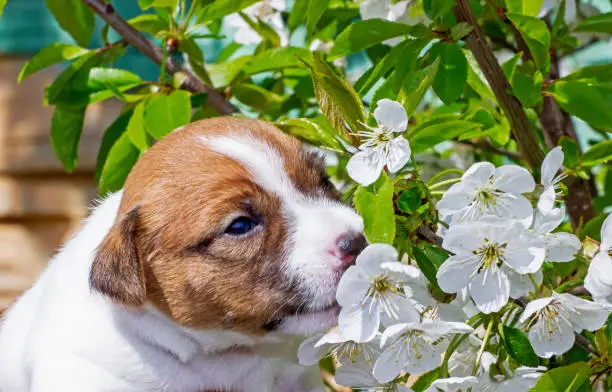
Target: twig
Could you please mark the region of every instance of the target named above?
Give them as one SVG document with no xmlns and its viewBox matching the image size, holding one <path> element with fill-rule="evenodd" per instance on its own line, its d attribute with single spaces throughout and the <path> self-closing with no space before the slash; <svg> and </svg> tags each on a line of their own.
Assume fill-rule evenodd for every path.
<svg viewBox="0 0 612 392">
<path fill-rule="evenodd" d="M 443 239 L 439 236 L 430 228 L 424 225 L 420 225 L 417 231 L 423 238 L 424 238 L 433 244 L 440 246 L 442 245 Z"/>
<path fill-rule="evenodd" d="M 112 27 L 124 40 L 158 65 L 161 65 L 164 57 L 161 48 L 156 45 L 135 29 L 128 23 L 117 13 L 112 5 L 101 0 L 81 0 L 87 5 L 98 15 Z M 164 65 L 169 74 L 174 74 L 180 72 L 187 76 L 180 87 L 191 92 L 207 93 L 207 103 L 220 114 L 226 115 L 238 112 L 238 109 L 228 101 L 218 92 L 211 87 L 205 84 L 190 71 L 183 67 L 169 55 Z"/>
<path fill-rule="evenodd" d="M 521 161 L 521 156 L 514 152 L 501 148 L 495 146 L 489 142 L 485 140 L 475 142 L 468 140 L 462 140 L 457 143 L 465 144 L 482 150 L 491 152 L 505 156 L 517 162 Z"/>
<path fill-rule="evenodd" d="M 520 153 L 531 167 L 538 167 L 544 156 L 537 139 L 531 129 L 526 113 L 517 98 L 507 94 L 511 89 L 510 85 L 486 40 L 483 33 L 475 19 L 468 0 L 457 0 L 453 10 L 458 23 L 464 22 L 474 28 L 465 39 L 468 47 L 473 54 L 502 108 L 511 126 L 513 136 L 517 142 Z"/>
</svg>

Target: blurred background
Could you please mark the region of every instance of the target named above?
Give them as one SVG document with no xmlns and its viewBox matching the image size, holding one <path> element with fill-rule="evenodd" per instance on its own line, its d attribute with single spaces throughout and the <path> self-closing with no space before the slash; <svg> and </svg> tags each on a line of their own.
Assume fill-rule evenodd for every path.
<svg viewBox="0 0 612 392">
<path fill-rule="evenodd" d="M 14 301 L 16 297 L 31 285 L 48 261 L 88 214 L 88 208 L 97 196 L 97 191 L 93 180 L 97 154 L 102 134 L 111 121 L 117 117 L 122 105 L 112 100 L 90 106 L 87 112 L 84 131 L 80 143 L 78 168 L 70 175 L 65 171 L 54 154 L 49 137 L 52 108 L 43 106 L 44 89 L 61 70 L 61 66 L 49 68 L 29 77 L 21 84 L 17 84 L 17 77 L 24 63 L 35 53 L 54 42 L 72 42 L 70 36 L 61 30 L 45 5 L 45 0 L 8 0 L 0 22 L 0 313 Z M 562 64 L 564 74 L 579 66 L 610 62 L 612 58 L 612 44 L 609 40 L 588 47 Z M 128 54 L 120 59 L 116 67 L 127 69 L 148 80 L 157 79 L 158 67 L 129 47 Z M 366 56 L 355 55 L 349 58 L 345 65 L 354 79 L 368 66 Z M 114 1 L 115 9 L 125 18 L 139 14 L 137 0 Z M 200 40 L 208 61 L 214 58 L 221 48 L 223 41 Z M 612 2 L 608 0 L 592 0 L 603 13 L 612 10 Z M 586 125 L 578 123 L 577 127 L 583 142 L 589 140 L 591 131 Z M 91 47 L 101 46 L 98 30 L 97 39 L 92 40 Z M 299 39 L 297 30 L 290 40 Z M 225 41 L 232 39 L 231 33 L 226 35 Z M 292 1 L 288 0 L 287 5 L 290 10 Z"/>
</svg>

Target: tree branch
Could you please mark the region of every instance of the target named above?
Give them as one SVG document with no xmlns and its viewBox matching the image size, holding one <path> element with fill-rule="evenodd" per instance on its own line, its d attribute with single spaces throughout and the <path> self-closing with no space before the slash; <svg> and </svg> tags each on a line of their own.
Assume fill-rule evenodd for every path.
<svg viewBox="0 0 612 392">
<path fill-rule="evenodd" d="M 164 57 L 161 48 L 156 45 L 135 29 L 128 23 L 117 13 L 112 5 L 101 0 L 81 0 L 87 5 L 99 16 L 105 21 L 129 44 L 157 64 L 161 65 Z M 238 112 L 238 109 L 227 100 L 223 95 L 204 83 L 190 71 L 168 56 L 164 66 L 168 73 L 173 74 L 180 72 L 186 75 L 186 78 L 180 87 L 191 92 L 203 93 L 207 93 L 207 104 L 209 105 L 219 113 L 225 115 Z"/>
<path fill-rule="evenodd" d="M 475 148 L 505 156 L 517 162 L 521 161 L 521 156 L 514 152 L 501 148 L 495 146 L 486 140 L 476 141 L 465 140 L 457 141 L 457 143 L 468 145 Z"/>
<path fill-rule="evenodd" d="M 526 113 L 517 98 L 508 94 L 511 87 L 493 53 L 486 41 L 483 33 L 475 19 L 468 0 L 457 0 L 453 10 L 458 23 L 464 22 L 473 27 L 473 29 L 465 40 L 468 47 L 473 54 L 500 104 L 511 126 L 513 136 L 517 142 L 521 155 L 531 167 L 538 167 L 543 159 L 544 154 L 530 126 Z"/>
</svg>

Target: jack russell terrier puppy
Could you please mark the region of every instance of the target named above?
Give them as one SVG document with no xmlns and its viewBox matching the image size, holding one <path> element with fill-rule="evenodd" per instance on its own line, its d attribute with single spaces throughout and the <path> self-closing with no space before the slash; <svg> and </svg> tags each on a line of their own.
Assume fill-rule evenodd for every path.
<svg viewBox="0 0 612 392">
<path fill-rule="evenodd" d="M 334 298 L 339 278 L 366 244 L 362 220 L 352 209 L 341 204 L 319 158 L 303 150 L 300 143 L 266 122 L 237 118 L 216 118 L 193 123 L 176 130 L 147 151 L 132 170 L 122 191 L 109 196 L 97 206 L 80 231 L 57 254 L 35 284 L 6 314 L 0 332 L 0 392 L 112 392 L 153 391 L 200 392 L 204 391 L 295 392 L 323 390 L 317 372 L 295 364 L 297 336 L 323 331 L 336 324 L 338 308 Z"/>
</svg>

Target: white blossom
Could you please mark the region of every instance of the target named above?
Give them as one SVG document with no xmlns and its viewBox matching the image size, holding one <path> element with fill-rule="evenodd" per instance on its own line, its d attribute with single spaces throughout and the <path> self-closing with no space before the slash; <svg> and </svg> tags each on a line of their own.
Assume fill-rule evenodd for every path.
<svg viewBox="0 0 612 392">
<path fill-rule="evenodd" d="M 452 322 L 441 322 L 425 321 L 421 323 L 403 323 L 390 326 L 383 333 L 381 339 L 381 346 L 384 350 L 376 362 L 374 369 L 374 375 L 380 382 L 390 382 L 403 371 L 417 374 L 426 372 L 435 368 L 440 365 L 442 354 L 447 347 L 449 337 L 455 334 L 463 334 L 472 332 L 473 328 L 464 323 Z"/>
<path fill-rule="evenodd" d="M 612 310 L 612 214 L 605 219 L 601 229 L 601 241 L 599 251 L 592 260 L 589 266 L 587 275 L 584 282 L 586 288 L 592 295 L 594 300 Z"/>
<path fill-rule="evenodd" d="M 518 238 L 525 231 L 522 223 L 503 220 L 489 217 L 476 222 L 471 222 L 453 225 L 445 235 L 442 247 L 453 253 L 440 267 L 437 273 L 438 284 L 442 290 L 448 293 L 455 293 L 466 287 L 479 310 L 484 313 L 490 313 L 498 311 L 507 303 L 511 292 L 508 274 L 520 269 L 527 265 L 541 262 L 544 256 L 544 249 L 536 249 L 531 252 L 515 248 L 512 240 Z"/>
<path fill-rule="evenodd" d="M 281 40 L 281 45 L 285 46 L 288 42 L 289 34 L 282 17 L 281 12 L 286 10 L 285 0 L 263 0 L 244 9 L 242 12 L 255 21 L 258 19 L 268 24 L 278 33 Z M 262 37 L 254 30 L 249 25 L 238 13 L 226 16 L 225 21 L 228 26 L 235 28 L 234 41 L 244 45 L 257 44 L 262 41 Z"/>
<path fill-rule="evenodd" d="M 541 166 L 541 183 L 544 190 L 538 201 L 537 206 L 540 211 L 545 214 L 555 211 L 554 206 L 557 196 L 556 190 L 559 184 L 566 176 L 562 169 L 564 154 L 561 147 L 556 147 L 549 152 L 544 159 Z"/>
<path fill-rule="evenodd" d="M 380 353 L 380 341 L 377 336 L 369 342 L 359 343 L 346 339 L 341 332 L 336 329 L 323 334 L 317 334 L 305 340 L 300 346 L 298 352 L 298 358 L 300 363 L 304 365 L 313 365 L 319 362 L 319 360 L 327 356 L 331 356 L 342 365 L 347 365 L 360 363 L 370 367 L 370 373 L 374 364 Z"/>
<path fill-rule="evenodd" d="M 338 322 L 342 334 L 345 338 L 358 342 L 364 342 L 372 340 L 378 332 L 381 322 L 385 325 L 391 325 L 399 321 L 408 322 L 420 320 L 420 315 L 410 298 L 412 293 L 407 283 L 418 281 L 421 272 L 414 267 L 397 262 L 398 252 L 389 244 L 371 244 L 357 257 L 355 266 L 349 267 L 340 280 L 336 297 L 341 309 Z"/>
<path fill-rule="evenodd" d="M 478 379 L 472 375 L 467 377 L 451 377 L 443 379 L 439 379 L 435 380 L 425 392 L 467 392 L 469 388 L 476 387 L 479 383 Z"/>
<path fill-rule="evenodd" d="M 357 132 L 356 135 L 362 138 L 364 142 L 359 146 L 360 151 L 351 157 L 347 165 L 346 170 L 351 178 L 362 185 L 366 186 L 376 181 L 385 166 L 392 173 L 399 171 L 411 158 L 411 149 L 407 140 L 401 134 L 407 129 L 408 119 L 405 109 L 398 102 L 387 99 L 383 99 L 378 102 L 373 114 L 379 126 L 363 131 Z"/>
<path fill-rule="evenodd" d="M 521 194 L 533 191 L 535 187 L 535 182 L 529 172 L 524 168 L 513 165 L 507 165 L 496 168 L 490 162 L 481 162 L 473 165 L 465 172 L 460 181 L 449 188 L 436 206 L 441 215 L 452 215 L 454 222 L 470 221 L 477 220 L 488 215 L 492 215 L 502 218 L 523 219 L 532 216 L 532 204 Z"/>
<path fill-rule="evenodd" d="M 455 377 L 466 377 L 472 374 L 474 366 L 474 359 L 477 358 L 480 348 L 483 342 L 475 333 L 471 333 L 459 346 L 450 357 L 448 363 L 448 367 L 449 375 Z M 488 374 L 490 366 L 497 361 L 497 357 L 489 352 L 484 351 L 476 371 L 476 375 Z"/>
<path fill-rule="evenodd" d="M 575 341 L 574 332 L 580 333 L 584 329 L 591 331 L 597 330 L 603 326 L 608 316 L 608 312 L 599 304 L 576 297 L 566 293 L 558 294 L 554 292 L 551 297 L 536 299 L 528 304 L 520 318 L 520 322 L 526 324 L 529 340 L 536 354 L 541 357 L 546 358 L 564 353 L 572 347 Z"/>
</svg>

